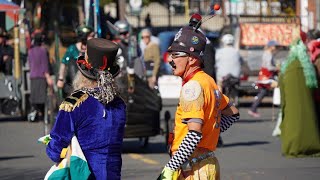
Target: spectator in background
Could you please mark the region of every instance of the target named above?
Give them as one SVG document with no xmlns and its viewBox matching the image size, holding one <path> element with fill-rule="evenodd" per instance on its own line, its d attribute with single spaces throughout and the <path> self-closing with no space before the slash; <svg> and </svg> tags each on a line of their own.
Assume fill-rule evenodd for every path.
<svg viewBox="0 0 320 180">
<path fill-rule="evenodd" d="M 216 81 L 218 86 L 222 93 L 227 93 L 223 91 L 222 83 L 224 78 L 230 75 L 235 78 L 239 79 L 240 77 L 241 65 L 241 59 L 239 51 L 233 47 L 234 42 L 234 38 L 233 35 L 229 34 L 225 34 L 222 38 L 223 47 L 217 50 L 215 56 L 215 65 L 214 63 L 216 74 Z M 219 136 L 218 147 L 223 146 L 223 142 L 221 136 Z M 230 99 L 231 103 L 234 103 L 235 99 L 232 99 L 232 97 L 227 97 Z M 225 94 L 228 95 L 230 94 Z"/>
<path fill-rule="evenodd" d="M 144 72 L 143 63 L 141 57 L 141 52 L 138 44 L 135 35 L 131 34 L 132 33 L 131 29 L 131 25 L 125 20 L 120 20 L 115 22 L 114 26 L 109 26 L 113 33 L 114 33 L 114 37 L 113 42 L 117 43 L 120 47 L 117 55 L 118 60 L 117 62 L 120 67 L 120 71 L 119 75 L 115 78 L 121 95 L 125 99 L 126 103 L 130 97 L 129 94 L 133 94 L 135 87 L 135 74 L 139 77 L 144 76 Z"/>
<path fill-rule="evenodd" d="M 152 28 L 152 24 L 151 20 L 150 13 L 147 13 L 147 15 L 145 19 L 145 27 L 151 29 Z"/>
<path fill-rule="evenodd" d="M 145 63 L 146 73 L 147 78 L 149 87 L 152 89 L 156 86 L 156 82 L 158 73 L 160 66 L 160 49 L 158 44 L 151 42 L 151 33 L 149 29 L 143 29 L 141 32 L 142 41 L 146 44 L 146 48 L 144 50 L 143 54 L 143 58 Z"/>
<path fill-rule="evenodd" d="M 0 72 L 1 72 L 6 75 L 12 75 L 13 73 L 13 65 L 14 51 L 12 47 L 7 44 L 8 35 L 7 31 L 3 28 L 0 27 Z"/>
<path fill-rule="evenodd" d="M 233 46 L 234 42 L 234 38 L 233 35 L 229 34 L 225 34 L 222 38 L 223 47 L 217 50 L 215 57 L 216 59 L 216 63 L 215 67 L 216 69 L 216 73 L 217 83 L 221 91 L 222 89 L 222 84 L 223 78 L 230 74 L 234 77 L 240 79 L 241 67 L 242 62 L 241 61 L 241 57 L 239 51 L 235 48 Z"/>
<path fill-rule="evenodd" d="M 319 119 L 317 119 L 316 114 L 313 94 L 312 93 L 313 89 L 318 87 L 315 69 L 310 60 L 310 58 L 307 53 L 307 49 L 303 41 L 299 39 L 291 44 L 288 56 L 286 60 L 281 67 L 279 84 L 280 82 L 282 116 L 281 131 L 281 139 L 282 143 L 281 148 L 282 154 L 287 157 L 302 157 L 307 156 L 316 157 L 320 157 L 320 136 L 318 124 L 319 124 Z"/>
<path fill-rule="evenodd" d="M 267 94 L 268 90 L 271 86 L 271 84 L 269 80 L 274 79 L 274 77 L 277 73 L 278 69 L 275 64 L 274 55 L 276 51 L 276 47 L 278 44 L 278 42 L 274 40 L 270 40 L 267 44 L 263 53 L 262 58 L 262 63 L 258 79 L 258 85 L 260 88 L 260 90 L 258 94 L 255 98 L 255 100 L 252 104 L 250 109 L 247 113 L 252 116 L 257 118 L 261 116 L 260 115 L 257 111 L 258 106 L 259 106 L 263 99 Z"/>
<path fill-rule="evenodd" d="M 94 37 L 95 33 L 94 34 L 93 28 L 86 26 L 81 26 L 77 28 L 77 34 L 78 42 L 69 46 L 64 56 L 60 65 L 59 74 L 58 76 L 57 87 L 62 89 L 63 87 L 63 91 L 64 97 L 68 95 L 72 92 L 72 82 L 73 78 L 77 72 L 76 61 L 78 57 L 79 56 L 85 53 L 87 40 L 88 40 Z"/>
<path fill-rule="evenodd" d="M 29 63 L 30 71 L 31 90 L 30 94 L 31 112 L 31 116 L 29 120 L 34 121 L 36 117 L 40 120 L 43 120 L 44 110 L 44 106 L 46 101 L 47 93 L 47 86 L 53 86 L 53 81 L 50 76 L 48 67 L 49 63 L 49 59 L 47 50 L 42 46 L 43 38 L 42 33 L 36 33 L 33 40 L 34 44 L 28 52 L 28 57 L 27 59 Z"/>
<path fill-rule="evenodd" d="M 142 35 L 140 32 L 140 37 L 141 39 L 139 43 L 140 48 L 142 56 L 143 56 L 144 51 L 147 45 L 145 42 L 144 40 L 143 42 Z M 151 34 L 153 33 L 151 31 L 148 27 L 149 32 L 150 30 L 151 36 L 151 42 L 152 42 L 159 45 L 160 43 L 160 42 L 159 38 Z"/>
</svg>

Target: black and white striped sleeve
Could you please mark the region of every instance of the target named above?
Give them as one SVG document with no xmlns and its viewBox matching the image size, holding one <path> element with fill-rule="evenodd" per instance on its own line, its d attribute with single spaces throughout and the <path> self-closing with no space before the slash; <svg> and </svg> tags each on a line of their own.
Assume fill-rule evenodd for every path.
<svg viewBox="0 0 320 180">
<path fill-rule="evenodd" d="M 192 154 L 199 143 L 202 137 L 202 135 L 201 133 L 196 131 L 190 130 L 182 141 L 182 142 L 179 147 L 178 150 L 172 157 L 166 166 L 167 167 L 174 171 L 176 171 L 191 155 Z"/>
<path fill-rule="evenodd" d="M 220 131 L 223 132 L 227 130 L 227 129 L 231 127 L 232 124 L 239 120 L 240 116 L 240 114 L 238 113 L 236 114 L 235 114 L 231 116 L 221 115 L 220 128 L 221 126 Z"/>
</svg>

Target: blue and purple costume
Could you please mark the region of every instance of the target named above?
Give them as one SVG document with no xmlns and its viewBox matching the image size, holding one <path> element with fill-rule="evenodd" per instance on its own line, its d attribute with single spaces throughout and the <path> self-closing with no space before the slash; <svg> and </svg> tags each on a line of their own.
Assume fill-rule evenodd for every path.
<svg viewBox="0 0 320 180">
<path fill-rule="evenodd" d="M 47 154 L 52 161 L 56 162 L 60 162 L 60 154 L 63 148 L 67 148 L 70 143 L 73 136 L 76 136 L 89 165 L 91 173 L 89 179 L 96 179 L 121 180 L 121 170 L 122 162 L 121 155 L 124 132 L 124 128 L 126 119 L 126 106 L 123 100 L 116 96 L 112 101 L 105 105 L 92 96 L 82 91 L 76 91 L 66 99 L 60 106 L 59 112 L 57 116 L 55 124 L 50 134 L 51 138 L 52 138 L 47 147 Z"/>
</svg>

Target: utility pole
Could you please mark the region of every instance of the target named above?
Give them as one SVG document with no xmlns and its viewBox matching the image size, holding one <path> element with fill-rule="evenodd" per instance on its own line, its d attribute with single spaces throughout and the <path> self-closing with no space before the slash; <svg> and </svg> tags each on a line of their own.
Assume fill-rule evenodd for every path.
<svg viewBox="0 0 320 180">
<path fill-rule="evenodd" d="M 83 1 L 82 0 L 78 0 L 77 7 L 79 14 L 78 13 L 79 21 L 79 25 L 81 25 L 85 24 L 84 12 L 82 6 L 83 8 Z"/>
<path fill-rule="evenodd" d="M 189 19 L 189 0 L 185 0 L 185 16 L 187 23 Z"/>
<path fill-rule="evenodd" d="M 167 28 L 168 31 L 171 30 L 171 17 L 170 4 L 170 0 L 167 1 L 168 13 L 168 30 Z"/>
<path fill-rule="evenodd" d="M 117 18 L 120 20 L 125 20 L 125 14 L 126 4 L 126 0 L 117 0 Z"/>
</svg>

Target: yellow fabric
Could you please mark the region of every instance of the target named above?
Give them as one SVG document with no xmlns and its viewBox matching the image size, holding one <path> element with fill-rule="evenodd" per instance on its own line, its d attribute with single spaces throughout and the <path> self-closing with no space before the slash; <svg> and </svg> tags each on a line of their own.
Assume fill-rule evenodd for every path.
<svg viewBox="0 0 320 180">
<path fill-rule="evenodd" d="M 177 177 L 177 173 L 174 172 L 177 172 L 172 170 L 168 167 L 164 167 L 164 168 L 161 173 L 160 178 L 157 179 L 164 180 L 172 180 L 174 179 L 174 175 L 176 179 Z"/>
<path fill-rule="evenodd" d="M 65 158 L 68 150 L 68 148 L 63 148 L 60 154 L 60 158 Z"/>
<path fill-rule="evenodd" d="M 209 157 L 193 165 L 191 170 L 189 171 L 182 171 L 181 168 L 178 172 L 178 175 L 177 180 L 220 180 L 220 168 L 219 163 L 216 157 Z M 193 158 L 199 157 L 201 155 L 209 153 L 210 151 L 206 149 L 202 148 L 196 148 L 196 149 L 189 159 L 189 160 Z"/>
<path fill-rule="evenodd" d="M 182 123 L 182 119 L 198 118 L 203 120 L 202 133 L 202 138 L 198 146 L 204 148 L 214 151 L 216 148 L 220 131 L 220 127 L 215 124 L 220 122 L 220 111 L 228 105 L 229 101 L 228 97 L 225 96 L 220 93 L 221 99 L 217 100 L 214 93 L 214 90 L 219 90 L 214 80 L 208 75 L 204 71 L 199 71 L 189 80 L 194 80 L 198 82 L 201 86 L 202 90 L 203 102 L 203 106 L 199 109 L 195 106 L 192 107 L 190 111 L 184 111 L 180 105 L 180 101 L 175 115 L 174 139 L 171 150 L 173 153 L 177 151 L 182 141 L 188 132 L 188 128 L 187 124 Z M 214 107 L 216 107 L 216 101 L 220 101 L 220 105 L 218 109 Z"/>
<path fill-rule="evenodd" d="M 85 101 L 89 96 L 89 95 L 85 93 L 79 98 L 72 96 L 73 94 L 70 95 L 67 99 L 63 101 L 59 107 L 59 110 L 63 110 L 67 112 L 71 112 L 72 111 L 77 107 L 79 107 L 81 103 Z M 73 104 L 70 102 L 68 102 L 68 99 L 73 99 L 77 101 Z"/>
<path fill-rule="evenodd" d="M 191 171 L 184 172 L 181 170 L 178 171 L 179 175 L 177 180 L 220 180 L 220 168 L 218 160 L 216 157 L 211 157 L 201 161 L 200 163 L 197 163 L 193 166 Z"/>
<path fill-rule="evenodd" d="M 172 180 L 178 180 L 179 172 L 178 171 L 174 171 L 173 175 Z"/>
</svg>

